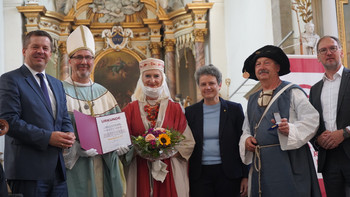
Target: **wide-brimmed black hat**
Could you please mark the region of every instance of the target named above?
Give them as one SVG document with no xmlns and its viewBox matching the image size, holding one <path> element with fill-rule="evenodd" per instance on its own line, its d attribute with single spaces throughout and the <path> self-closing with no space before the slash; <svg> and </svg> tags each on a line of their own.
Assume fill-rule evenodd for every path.
<svg viewBox="0 0 350 197">
<path fill-rule="evenodd" d="M 244 68 L 243 66 L 242 72 L 248 72 L 249 74 L 249 78 L 251 79 L 258 80 L 255 74 L 255 68 L 256 60 L 261 57 L 266 57 L 272 59 L 277 62 L 280 66 L 279 76 L 281 76 L 290 73 L 290 63 L 288 58 L 281 48 L 271 45 L 267 45 L 257 50 L 246 59 L 244 63 Z"/>
</svg>

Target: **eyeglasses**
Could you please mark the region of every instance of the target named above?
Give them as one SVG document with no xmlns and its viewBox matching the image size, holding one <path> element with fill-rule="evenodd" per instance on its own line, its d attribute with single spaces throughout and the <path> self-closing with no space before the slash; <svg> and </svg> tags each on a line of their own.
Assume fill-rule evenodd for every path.
<svg viewBox="0 0 350 197">
<path fill-rule="evenodd" d="M 75 59 L 79 61 L 83 61 L 83 59 L 86 59 L 87 62 L 88 60 L 88 62 L 93 60 L 95 58 L 92 56 L 85 56 L 79 55 L 77 56 L 72 56 L 71 59 Z"/>
<path fill-rule="evenodd" d="M 338 51 L 338 46 L 331 46 L 331 47 L 327 49 L 328 48 L 322 48 L 318 50 L 318 53 L 322 55 L 323 55 L 327 54 L 328 49 L 331 53 L 336 53 L 334 52 Z"/>
</svg>

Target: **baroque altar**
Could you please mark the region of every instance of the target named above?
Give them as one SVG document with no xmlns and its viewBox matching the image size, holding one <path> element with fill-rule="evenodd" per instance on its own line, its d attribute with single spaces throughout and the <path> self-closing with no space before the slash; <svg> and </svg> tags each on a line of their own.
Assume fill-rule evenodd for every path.
<svg viewBox="0 0 350 197">
<path fill-rule="evenodd" d="M 195 100 L 200 97 L 196 87 L 194 76 L 195 70 L 205 64 L 204 44 L 208 30 L 206 26 L 207 11 L 212 7 L 214 3 L 207 3 L 202 0 L 195 0 L 185 5 L 182 0 L 51 0 L 51 5 L 41 5 L 39 1 L 28 1 L 24 6 L 17 7 L 18 11 L 24 15 L 26 22 L 24 31 L 28 32 L 39 29 L 47 31 L 53 38 L 55 48 L 47 69 L 48 73 L 62 80 L 69 76 L 68 55 L 66 51 L 66 39 L 71 32 L 80 25 L 87 25 L 95 37 L 96 51 L 95 63 L 91 78 L 96 82 L 101 84 L 111 91 L 116 98 L 121 108 L 128 103 L 135 88 L 139 76 L 138 61 L 150 57 L 158 58 L 165 60 L 165 70 L 168 81 L 168 85 L 173 99 L 176 97 L 187 96 Z M 47 10 L 47 7 L 55 8 L 55 10 Z"/>
</svg>

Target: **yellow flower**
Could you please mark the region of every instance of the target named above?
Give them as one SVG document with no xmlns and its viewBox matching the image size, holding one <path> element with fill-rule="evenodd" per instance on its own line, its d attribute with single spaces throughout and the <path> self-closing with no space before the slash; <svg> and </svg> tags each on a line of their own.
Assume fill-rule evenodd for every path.
<svg viewBox="0 0 350 197">
<path fill-rule="evenodd" d="M 159 137 L 159 141 L 161 145 L 169 145 L 171 142 L 170 137 L 166 134 L 160 134 Z"/>
</svg>

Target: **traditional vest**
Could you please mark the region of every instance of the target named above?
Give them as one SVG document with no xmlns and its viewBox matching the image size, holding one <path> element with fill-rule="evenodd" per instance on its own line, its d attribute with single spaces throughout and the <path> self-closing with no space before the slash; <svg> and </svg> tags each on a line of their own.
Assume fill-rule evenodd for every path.
<svg viewBox="0 0 350 197">
<path fill-rule="evenodd" d="M 249 98 L 247 111 L 250 125 L 251 133 L 257 140 L 258 144 L 261 148 L 259 149 L 260 153 L 258 158 L 255 152 L 252 166 L 253 170 L 252 177 L 252 196 L 259 196 L 258 192 L 260 187 L 263 196 L 299 196 L 298 187 L 296 183 L 295 166 L 297 166 L 301 163 L 294 159 L 298 158 L 302 161 L 308 158 L 304 154 L 308 152 L 306 145 L 299 149 L 288 151 L 282 151 L 279 143 L 278 132 L 277 128 L 270 129 L 273 125 L 270 119 L 274 119 L 274 113 L 278 112 L 282 118 L 287 118 L 289 121 L 290 101 L 291 101 L 290 90 L 293 88 L 297 88 L 302 89 L 298 85 L 293 85 L 286 89 L 274 102 L 264 117 L 256 131 L 253 129 L 259 121 L 266 107 L 260 107 L 257 102 L 260 92 L 260 91 L 254 94 Z M 277 87 L 273 94 L 274 95 L 290 82 L 283 81 L 279 87 Z M 261 162 L 260 173 L 256 170 L 255 165 Z M 303 167 L 296 167 L 302 172 L 306 172 L 306 177 L 308 173 Z"/>
<path fill-rule="evenodd" d="M 255 133 L 254 128 L 259 121 L 266 107 L 262 107 L 258 106 L 257 101 L 260 94 L 261 90 L 257 92 L 250 96 L 248 103 L 248 107 L 247 109 L 250 126 L 251 134 L 256 137 L 260 145 L 266 145 L 270 144 L 279 143 L 277 136 L 277 129 L 271 130 L 271 132 L 267 132 L 269 128 L 273 125 L 270 120 L 274 118 L 273 113 L 280 113 L 281 118 L 285 118 L 289 119 L 290 101 L 290 90 L 293 88 L 298 88 L 304 91 L 300 87 L 296 85 L 292 85 L 292 86 L 286 89 L 278 98 L 272 105 L 269 110 L 264 117 L 260 124 L 256 134 Z M 280 86 L 277 87 L 273 93 L 273 97 L 280 89 L 289 84 L 289 82 L 283 81 Z"/>
</svg>

